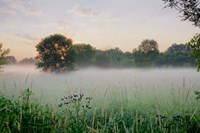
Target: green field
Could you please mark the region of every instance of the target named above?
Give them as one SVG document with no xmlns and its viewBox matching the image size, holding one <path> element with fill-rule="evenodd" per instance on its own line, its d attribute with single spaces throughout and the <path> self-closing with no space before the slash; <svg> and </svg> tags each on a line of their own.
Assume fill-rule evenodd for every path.
<svg viewBox="0 0 200 133">
<path fill-rule="evenodd" d="M 147 70 L 141 69 L 107 69 L 107 70 L 91 68 L 63 74 L 49 74 L 35 71 L 34 69 L 27 68 L 21 69 L 20 67 L 13 71 L 7 69 L 1 74 L 0 81 L 1 92 L 0 109 L 0 132 L 78 132 L 117 132 L 121 133 L 126 132 L 189 132 L 193 133 L 200 132 L 200 101 L 197 100 L 194 91 L 200 91 L 200 77 L 198 72 L 194 69 L 151 69 Z"/>
</svg>

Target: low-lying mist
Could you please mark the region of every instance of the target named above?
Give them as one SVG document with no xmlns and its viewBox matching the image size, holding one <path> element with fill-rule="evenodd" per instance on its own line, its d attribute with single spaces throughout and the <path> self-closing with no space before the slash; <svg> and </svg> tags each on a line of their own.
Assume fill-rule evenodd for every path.
<svg viewBox="0 0 200 133">
<path fill-rule="evenodd" d="M 46 99 L 57 100 L 66 95 L 73 93 L 77 93 L 82 92 L 87 95 L 95 97 L 105 97 L 105 95 L 113 94 L 120 95 L 125 92 L 127 93 L 126 95 L 131 97 L 141 90 L 143 97 L 150 92 L 156 93 L 158 91 L 164 93 L 169 90 L 173 90 L 178 91 L 178 89 L 188 89 L 192 88 L 195 89 L 200 87 L 200 73 L 197 72 L 196 69 L 188 68 L 171 68 L 163 69 L 165 68 L 157 69 L 159 68 L 149 69 L 101 69 L 92 67 L 90 68 L 81 69 L 61 74 L 49 73 L 45 73 L 35 68 L 35 66 L 28 65 L 24 66 L 20 65 L 10 65 L 4 67 L 0 77 L 0 88 L 7 93 L 17 93 L 20 89 L 32 88 L 34 92 L 42 96 L 42 100 Z"/>
</svg>

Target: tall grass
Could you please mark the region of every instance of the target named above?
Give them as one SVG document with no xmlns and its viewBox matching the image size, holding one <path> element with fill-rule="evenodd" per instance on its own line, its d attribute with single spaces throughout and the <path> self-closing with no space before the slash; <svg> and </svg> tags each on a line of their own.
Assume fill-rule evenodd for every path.
<svg viewBox="0 0 200 133">
<path fill-rule="evenodd" d="M 190 88 L 183 90 L 183 89 L 169 93 L 168 91 L 162 92 L 152 92 L 154 93 L 140 91 L 136 89 L 131 97 L 127 95 L 130 95 L 126 89 L 111 91 L 108 89 L 102 97 L 95 97 L 95 95 L 89 97 L 81 93 L 75 93 L 61 97 L 60 96 L 60 101 L 55 107 L 53 103 L 44 105 L 34 97 L 34 93 L 29 89 L 22 91 L 18 97 L 9 97 L 1 92 L 0 101 L 0 132 L 52 132 L 70 132 L 68 133 L 91 132 L 109 133 L 114 132 L 119 133 L 126 132 L 124 133 L 137 132 L 187 132 L 196 133 L 200 132 L 200 112 L 199 108 L 200 103 L 195 98 Z"/>
<path fill-rule="evenodd" d="M 122 75 L 119 79 L 122 82 L 117 82 L 107 75 L 105 80 L 101 78 L 94 79 L 92 76 L 88 79 L 93 81 L 91 82 L 87 82 L 82 78 L 89 76 L 88 71 L 81 73 L 75 73 L 74 77 L 69 75 L 68 75 L 67 79 L 65 75 L 39 75 L 31 75 L 23 76 L 13 75 L 13 79 L 9 74 L 4 81 L 0 80 L 0 132 L 13 133 L 17 132 L 22 133 L 33 132 L 38 133 L 42 132 L 47 133 L 52 132 L 81 133 L 79 132 L 100 133 L 127 133 L 162 132 L 187 132 L 196 133 L 200 132 L 200 108 L 198 78 L 195 78 L 194 82 L 188 81 L 188 78 L 183 78 L 166 82 L 166 78 L 161 77 L 160 81 L 156 76 L 155 79 L 148 75 L 144 78 L 134 78 L 133 76 L 130 78 L 120 73 L 119 75 L 115 73 L 117 76 Z M 93 74 L 94 77 L 103 75 L 105 74 L 99 73 L 97 74 Z M 79 79 L 76 75 L 84 75 Z M 129 71 L 125 71 L 125 75 L 129 73 Z M 144 79 L 145 82 L 141 82 L 140 79 Z M 144 73 L 138 75 L 139 77 Z M 27 89 L 20 89 L 22 88 L 29 88 Z M 91 84 L 95 82 L 97 84 Z"/>
</svg>

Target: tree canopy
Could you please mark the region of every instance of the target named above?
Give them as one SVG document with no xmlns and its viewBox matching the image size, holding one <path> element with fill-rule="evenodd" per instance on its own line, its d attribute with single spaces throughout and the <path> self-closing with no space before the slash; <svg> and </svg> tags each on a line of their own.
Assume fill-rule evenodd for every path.
<svg viewBox="0 0 200 133">
<path fill-rule="evenodd" d="M 165 52 L 160 54 L 158 59 L 156 61 L 156 66 L 167 66 L 180 67 L 187 66 L 185 67 L 194 66 L 196 65 L 194 58 L 190 56 L 190 53 L 192 49 L 186 44 L 178 44 L 174 43 L 176 44 L 172 44 Z"/>
<path fill-rule="evenodd" d="M 78 44 L 72 45 L 72 40 L 67 38 L 64 36 L 58 34 L 54 34 L 42 39 L 40 43 L 36 46 L 38 53 L 36 58 L 37 60 L 36 64 L 38 68 L 40 68 L 45 71 L 56 72 L 61 72 L 73 69 L 74 67 L 78 68 L 81 67 L 94 66 L 106 68 L 114 67 L 115 68 L 141 67 L 146 67 L 159 66 L 157 67 L 165 66 L 163 67 L 174 66 L 179 67 L 183 66 L 192 67 L 196 65 L 194 58 L 189 56 L 191 49 L 188 45 L 184 44 L 172 44 L 164 53 L 160 53 L 158 48 L 158 44 L 155 40 L 151 39 L 147 39 L 143 40 L 139 46 L 131 52 L 124 52 L 118 48 L 113 48 L 105 50 L 98 50 L 89 44 Z"/>
<path fill-rule="evenodd" d="M 195 57 L 197 64 L 197 70 L 200 71 L 200 34 L 196 34 L 188 43 L 188 45 L 192 48 L 192 52 L 191 53 L 192 57 Z"/>
<path fill-rule="evenodd" d="M 138 49 L 134 49 L 133 51 L 133 55 L 135 60 L 136 65 L 141 66 L 148 66 L 153 65 L 153 64 L 158 57 L 159 55 L 158 43 L 154 40 L 146 39 L 141 42 L 141 43 L 138 47 Z"/>
<path fill-rule="evenodd" d="M 36 64 L 39 69 L 40 67 L 43 71 L 54 72 L 62 72 L 64 71 L 73 69 L 75 60 L 74 51 L 75 50 L 71 49 L 72 45 L 72 40 L 62 35 L 58 34 L 53 34 L 55 35 L 51 35 L 43 39 L 39 43 L 36 47 L 38 54 L 36 57 L 37 61 L 38 60 Z"/>
<path fill-rule="evenodd" d="M 187 53 L 191 52 L 192 49 L 186 44 L 175 44 L 177 43 L 173 44 L 166 50 L 166 53 L 171 53 L 171 54 L 179 52 L 183 52 Z"/>
<path fill-rule="evenodd" d="M 76 55 L 76 60 L 75 58 L 76 64 L 79 66 L 83 66 L 81 67 L 91 64 L 94 60 L 94 59 L 96 52 L 95 48 L 93 47 L 89 44 L 77 44 L 73 45 L 73 47 L 74 51 L 75 49 Z"/>
<path fill-rule="evenodd" d="M 167 7 L 173 8 L 177 10 L 181 13 L 182 13 L 182 19 L 183 21 L 188 20 L 192 22 L 195 26 L 200 27 L 200 7 L 199 3 L 200 4 L 199 0 L 163 0 L 167 5 Z"/>
</svg>

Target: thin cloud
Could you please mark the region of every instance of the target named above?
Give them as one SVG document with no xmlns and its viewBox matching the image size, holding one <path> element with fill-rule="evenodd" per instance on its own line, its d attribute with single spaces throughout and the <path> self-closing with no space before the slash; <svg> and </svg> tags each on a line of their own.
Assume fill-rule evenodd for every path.
<svg viewBox="0 0 200 133">
<path fill-rule="evenodd" d="M 27 11 L 29 12 L 27 13 L 34 15 L 38 15 L 42 13 L 42 11 L 38 9 L 33 7 L 32 2 L 27 0 L 20 0 L 19 3 L 20 6 L 21 4 L 22 8 L 23 8 Z"/>
<path fill-rule="evenodd" d="M 113 20 L 117 20 L 121 19 L 121 16 L 117 15 L 112 15 L 114 16 L 108 16 L 107 19 L 112 21 Z"/>
<path fill-rule="evenodd" d="M 70 24 L 68 22 L 64 21 L 58 21 L 57 23 L 60 30 L 62 30 L 69 31 L 70 29 Z"/>
<path fill-rule="evenodd" d="M 28 44 L 35 44 L 33 43 L 38 42 L 39 38 L 26 34 L 22 34 L 16 33 L 15 35 L 19 40 L 23 40 L 22 41 L 27 43 Z"/>
<path fill-rule="evenodd" d="M 64 20 L 59 20 L 61 21 L 57 21 L 46 23 L 34 24 L 30 27 L 34 29 L 38 29 L 42 30 L 41 34 L 45 34 L 44 33 L 48 35 L 50 33 L 54 34 L 55 33 L 60 33 L 65 35 L 69 37 L 75 36 L 73 35 L 75 34 L 71 27 L 70 23 L 68 23 L 68 22 Z"/>
<path fill-rule="evenodd" d="M 30 27 L 36 29 L 41 29 L 45 30 L 50 29 L 56 29 L 62 31 L 69 31 L 70 29 L 70 24 L 68 22 L 61 20 L 60 21 L 50 22 L 46 23 L 34 24 Z"/>
<path fill-rule="evenodd" d="M 105 21 L 113 21 L 121 19 L 121 16 L 117 15 L 111 15 L 108 13 L 106 13 L 94 10 L 91 8 L 85 7 L 78 5 L 74 6 L 72 9 L 71 8 L 68 12 L 74 15 L 82 17 L 86 17 L 94 19 L 94 20 L 96 19 L 100 20 L 98 19 Z"/>
<path fill-rule="evenodd" d="M 42 13 L 42 11 L 34 7 L 31 1 L 29 0 L 0 0 L 0 14 L 10 14 L 8 15 L 14 14 L 18 14 L 19 12 L 26 13 L 33 15 L 38 15 Z"/>
<path fill-rule="evenodd" d="M 69 9 L 69 12 L 82 17 L 96 17 L 100 15 L 101 13 L 90 8 L 84 7 L 78 5 L 74 6 L 70 11 Z"/>
</svg>

